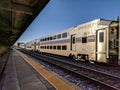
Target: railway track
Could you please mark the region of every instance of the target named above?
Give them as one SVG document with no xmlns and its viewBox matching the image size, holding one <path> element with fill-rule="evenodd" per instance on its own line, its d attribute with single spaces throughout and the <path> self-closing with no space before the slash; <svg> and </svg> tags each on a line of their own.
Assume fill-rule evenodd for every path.
<svg viewBox="0 0 120 90">
<path fill-rule="evenodd" d="M 46 54 L 41 54 L 43 55 L 48 57 L 48 56 L 56 59 L 60 61 L 62 60 L 64 63 L 64 61 L 68 63 L 74 64 L 74 65 L 89 69 L 93 69 L 91 70 L 99 72 L 104 73 L 110 75 L 114 77 L 120 78 L 120 65 L 112 65 L 100 63 L 92 64 L 88 62 L 78 61 L 78 62 L 74 60 L 67 57 L 56 55 L 50 54 L 44 53 Z M 36 54 L 38 54 L 37 52 Z"/>
<path fill-rule="evenodd" d="M 100 72 L 93 70 L 87 68 L 74 65 L 70 63 L 68 63 L 62 60 L 60 60 L 54 57 L 50 57 L 36 53 L 30 52 L 23 52 L 30 55 L 41 60 L 43 60 L 43 61 L 53 65 L 57 67 L 58 69 L 58 67 L 64 69 L 64 71 L 65 71 L 69 72 L 78 77 L 85 78 L 83 79 L 87 80 L 87 83 L 93 83 L 97 86 L 101 86 L 100 87 L 105 89 L 106 90 L 119 90 L 120 86 L 119 81 L 120 83 L 120 79 L 119 77 L 115 77 L 111 75 Z"/>
</svg>

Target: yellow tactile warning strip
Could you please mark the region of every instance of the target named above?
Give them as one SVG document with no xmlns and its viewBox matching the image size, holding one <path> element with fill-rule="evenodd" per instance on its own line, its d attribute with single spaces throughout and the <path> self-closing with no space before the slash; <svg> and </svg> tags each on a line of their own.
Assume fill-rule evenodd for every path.
<svg viewBox="0 0 120 90">
<path fill-rule="evenodd" d="M 56 89 L 57 90 L 76 90 L 76 89 L 65 82 L 52 73 L 51 73 L 39 64 L 34 61 L 24 54 L 18 51 L 16 52 L 28 63 L 37 71 L 50 83 L 52 84 L 50 85 L 53 85 Z"/>
</svg>

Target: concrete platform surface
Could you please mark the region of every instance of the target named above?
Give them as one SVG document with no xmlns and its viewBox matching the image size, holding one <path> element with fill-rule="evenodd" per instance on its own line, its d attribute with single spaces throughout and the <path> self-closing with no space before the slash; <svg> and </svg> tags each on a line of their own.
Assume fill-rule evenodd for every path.
<svg viewBox="0 0 120 90">
<path fill-rule="evenodd" d="M 55 88 L 51 85 L 41 76 L 26 62 L 13 50 L 12 50 L 9 56 L 8 62 L 7 62 L 5 70 L 2 77 L 1 84 L 1 90 L 55 90 Z"/>
</svg>

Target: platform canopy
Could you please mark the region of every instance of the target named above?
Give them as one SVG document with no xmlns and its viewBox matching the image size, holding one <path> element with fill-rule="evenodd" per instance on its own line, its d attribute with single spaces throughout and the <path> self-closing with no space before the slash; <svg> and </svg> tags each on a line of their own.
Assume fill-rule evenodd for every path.
<svg viewBox="0 0 120 90">
<path fill-rule="evenodd" d="M 0 47 L 1 45 L 4 46 L 9 46 L 13 45 L 16 41 L 26 29 L 31 23 L 35 18 L 42 10 L 46 5 L 49 1 L 50 0 L 0 0 Z"/>
</svg>

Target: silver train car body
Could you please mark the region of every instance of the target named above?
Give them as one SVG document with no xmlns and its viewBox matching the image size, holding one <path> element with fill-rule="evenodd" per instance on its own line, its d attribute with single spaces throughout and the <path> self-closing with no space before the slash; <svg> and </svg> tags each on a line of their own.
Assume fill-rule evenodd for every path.
<svg viewBox="0 0 120 90">
<path fill-rule="evenodd" d="M 31 46 L 33 50 L 36 50 L 40 52 L 50 53 L 59 55 L 72 57 L 77 60 L 86 60 L 99 62 L 108 63 L 112 63 L 116 64 L 118 63 L 119 55 L 119 23 L 120 22 L 116 21 L 101 19 L 97 19 L 92 21 L 73 27 L 68 29 L 42 38 L 32 41 L 30 42 L 32 43 Z"/>
</svg>

